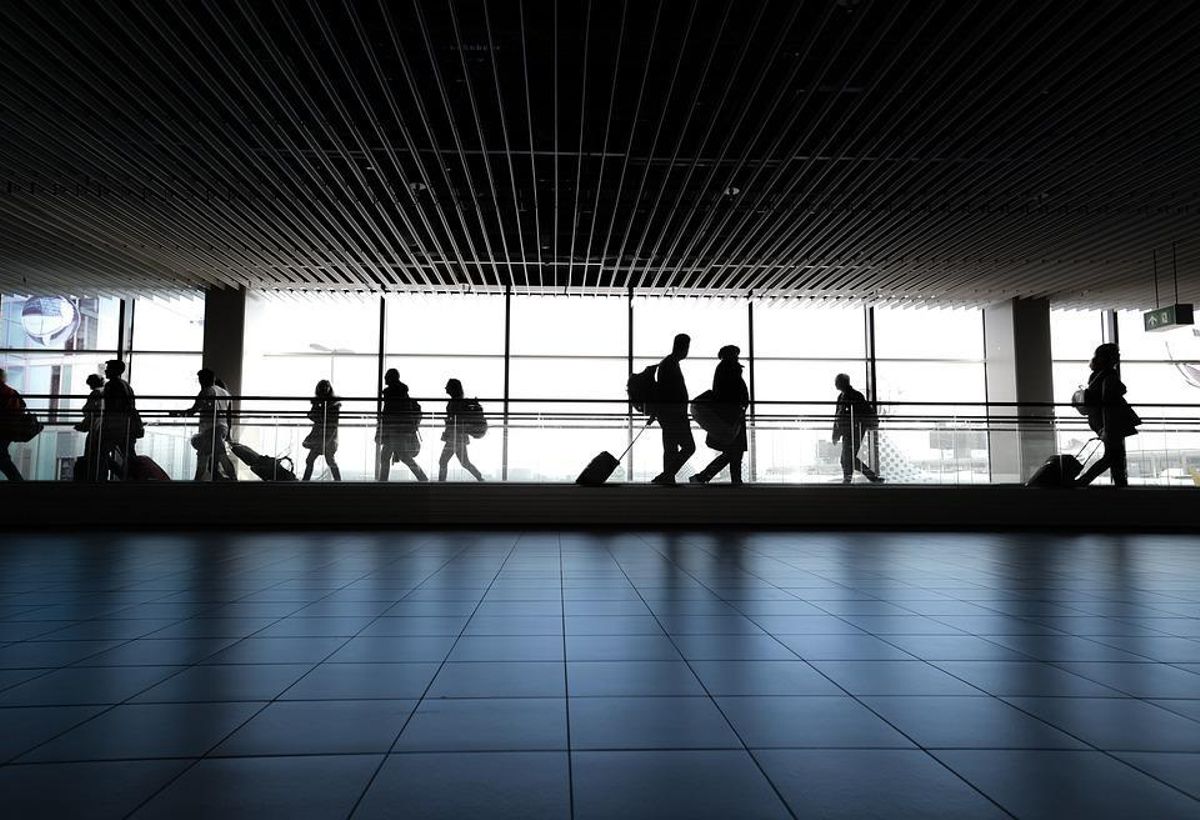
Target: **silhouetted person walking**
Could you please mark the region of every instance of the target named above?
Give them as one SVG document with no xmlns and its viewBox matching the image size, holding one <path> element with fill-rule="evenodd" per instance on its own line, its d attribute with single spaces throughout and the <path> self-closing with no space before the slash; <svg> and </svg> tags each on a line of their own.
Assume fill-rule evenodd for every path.
<svg viewBox="0 0 1200 820">
<path fill-rule="evenodd" d="M 110 360 L 105 363 L 105 382 L 102 393 L 103 407 L 99 453 L 99 470 L 111 469 L 121 479 L 127 479 L 131 460 L 134 455 L 134 442 L 144 434 L 143 424 L 136 408 L 136 398 L 132 387 L 122 377 L 126 369 L 125 363 L 119 360 Z"/>
<path fill-rule="evenodd" d="M 8 451 L 12 441 L 7 435 L 19 422 L 25 412 L 26 406 L 19 393 L 7 383 L 7 372 L 0 368 L 0 472 L 10 481 L 20 481 L 24 479 Z"/>
<path fill-rule="evenodd" d="M 387 370 L 384 376 L 385 385 L 382 391 L 382 405 L 380 411 L 376 441 L 378 445 L 377 480 L 388 481 L 391 464 L 395 460 L 404 463 L 418 481 L 428 481 L 427 476 L 415 460 L 415 456 L 420 452 L 421 443 L 419 429 L 421 410 L 419 403 L 410 397 L 408 386 L 400 381 L 398 370 L 393 368 Z"/>
<path fill-rule="evenodd" d="M 1106 470 L 1110 471 L 1113 486 L 1118 487 L 1128 486 L 1128 473 L 1125 438 L 1136 434 L 1141 420 L 1125 399 L 1126 388 L 1118 374 L 1120 355 L 1118 345 L 1106 342 L 1096 348 L 1089 366 L 1092 373 L 1084 393 L 1088 424 L 1104 444 L 1104 455 L 1079 477 L 1077 484 L 1084 487 Z"/>
<path fill-rule="evenodd" d="M 883 481 L 858 455 L 866 431 L 874 426 L 877 416 L 873 408 L 860 391 L 852 387 L 849 376 L 843 373 L 835 376 L 835 386 L 839 392 L 836 405 L 832 439 L 835 444 L 841 441 L 841 454 L 840 459 L 843 475 L 843 483 L 848 484 L 852 482 L 854 470 L 858 470 L 871 482 L 877 483 Z"/>
<path fill-rule="evenodd" d="M 439 459 L 439 481 L 446 481 L 449 462 L 452 457 L 457 457 L 462 466 L 479 481 L 484 480 L 480 472 L 471 462 L 468 455 L 470 437 L 465 419 L 468 403 L 464 396 L 464 391 L 461 383 L 458 379 L 450 378 L 445 386 L 445 391 L 450 397 L 446 407 L 445 429 L 440 439 L 445 443 Z"/>
<path fill-rule="evenodd" d="M 307 418 L 314 423 L 311 430 L 301 444 L 310 451 L 306 459 L 303 481 L 311 480 L 317 456 L 323 456 L 334 481 L 341 481 L 340 471 L 335 459 L 338 446 L 338 428 L 341 404 L 337 398 L 329 380 L 320 380 L 316 385 Z"/>
<path fill-rule="evenodd" d="M 678 334 L 674 339 L 672 352 L 659 363 L 656 372 L 657 385 L 654 414 L 661 426 L 663 449 L 663 471 L 653 479 L 652 483 L 669 486 L 675 485 L 677 472 L 686 464 L 696 448 L 690 426 L 688 412 L 688 392 L 679 362 L 687 357 L 690 347 L 690 337 L 686 334 Z"/>
<path fill-rule="evenodd" d="M 105 382 L 103 376 L 93 373 L 86 378 L 86 384 L 91 390 L 81 410 L 81 421 L 74 425 L 74 429 L 85 434 L 84 453 L 83 457 L 76 461 L 76 480 L 98 480 L 107 476 L 107 466 L 101 464 L 100 444 L 101 440 L 101 426 L 103 418 L 103 389 Z"/>
<path fill-rule="evenodd" d="M 702 470 L 690 477 L 689 481 L 696 483 L 708 483 L 724 468 L 728 465 L 731 484 L 741 484 L 743 456 L 747 449 L 746 410 L 750 402 L 748 388 L 742 376 L 743 367 L 738 360 L 740 349 L 734 345 L 725 345 L 718 353 L 719 361 L 714 373 L 712 387 L 712 403 L 719 417 L 727 424 L 731 435 L 725 439 L 715 438 L 711 432 L 706 437 L 705 445 L 721 453 Z"/>
<path fill-rule="evenodd" d="M 200 390 L 192 406 L 185 410 L 172 411 L 171 415 L 176 417 L 197 415 L 199 420 L 199 432 L 190 440 L 197 451 L 197 463 L 195 480 L 199 481 L 207 476 L 214 480 L 236 480 L 236 469 L 225 445 L 230 436 L 231 419 L 231 406 L 230 395 L 211 369 L 204 368 L 196 373 Z"/>
</svg>

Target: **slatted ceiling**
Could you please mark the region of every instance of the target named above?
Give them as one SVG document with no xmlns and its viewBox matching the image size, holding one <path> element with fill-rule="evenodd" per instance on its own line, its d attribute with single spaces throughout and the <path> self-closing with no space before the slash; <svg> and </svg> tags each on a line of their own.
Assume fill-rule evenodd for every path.
<svg viewBox="0 0 1200 820">
<path fill-rule="evenodd" d="M 210 4 L 13 2 L 0 5 L 0 290 L 122 294 L 243 285 L 274 292 L 499 291 L 614 294 L 633 286 L 642 292 L 972 306 L 1014 296 L 1047 296 L 1063 307 L 1140 307 L 1153 303 L 1150 251 L 1158 249 L 1164 294 L 1171 295 L 1169 246 L 1177 241 L 1180 299 L 1200 302 L 1200 3 L 906 3 L 881 0 L 783 0 L 750 4 L 643 0 L 327 3 L 310 0 Z"/>
</svg>

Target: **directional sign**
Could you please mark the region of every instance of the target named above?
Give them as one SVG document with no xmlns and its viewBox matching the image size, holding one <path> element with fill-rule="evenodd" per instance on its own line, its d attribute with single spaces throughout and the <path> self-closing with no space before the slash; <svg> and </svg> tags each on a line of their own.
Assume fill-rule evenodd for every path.
<svg viewBox="0 0 1200 820">
<path fill-rule="evenodd" d="M 1148 332 L 1165 330 L 1182 326 L 1193 325 L 1193 306 L 1189 304 L 1177 304 L 1159 308 L 1144 314 L 1144 329 Z"/>
</svg>

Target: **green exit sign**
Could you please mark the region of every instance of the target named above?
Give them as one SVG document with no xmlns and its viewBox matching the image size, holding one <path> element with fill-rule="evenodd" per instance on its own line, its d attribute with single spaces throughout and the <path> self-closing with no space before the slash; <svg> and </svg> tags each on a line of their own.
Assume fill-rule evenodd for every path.
<svg viewBox="0 0 1200 820">
<path fill-rule="evenodd" d="M 1176 327 L 1193 325 L 1193 306 L 1189 304 L 1177 304 L 1160 308 L 1143 314 L 1144 326 L 1146 331 L 1159 331 Z"/>
</svg>

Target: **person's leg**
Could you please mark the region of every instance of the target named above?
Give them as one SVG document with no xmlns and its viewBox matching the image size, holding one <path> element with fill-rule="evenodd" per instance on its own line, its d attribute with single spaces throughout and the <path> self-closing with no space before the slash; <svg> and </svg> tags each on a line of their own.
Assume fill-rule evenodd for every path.
<svg viewBox="0 0 1200 820">
<path fill-rule="evenodd" d="M 317 454 L 315 450 L 310 450 L 305 462 L 305 468 L 302 481 L 310 481 L 312 477 Z"/>
<path fill-rule="evenodd" d="M 860 433 L 854 437 L 853 446 L 854 464 L 854 468 L 860 472 L 869 480 L 873 482 L 878 481 L 878 476 L 870 466 L 859 458 L 859 454 L 864 436 Z"/>
<path fill-rule="evenodd" d="M 1117 487 L 1128 487 L 1128 475 L 1126 445 L 1125 438 L 1118 438 L 1106 444 L 1106 456 L 1109 460 L 1109 467 L 1113 485 Z"/>
<path fill-rule="evenodd" d="M 237 469 L 231 457 L 225 452 L 218 459 L 218 465 L 223 473 L 223 480 L 233 481 L 237 481 Z"/>
<path fill-rule="evenodd" d="M 6 440 L 0 440 L 0 474 L 3 474 L 8 481 L 22 481 L 23 478 L 11 457 L 9 450 L 10 442 Z"/>
<path fill-rule="evenodd" d="M 327 452 L 325 455 L 326 462 L 334 481 L 341 481 L 340 470 L 335 459 L 335 455 L 334 452 Z"/>
<path fill-rule="evenodd" d="M 377 450 L 377 460 L 376 481 L 385 482 L 389 480 L 390 472 L 390 467 L 393 455 L 393 450 L 391 446 L 387 444 L 380 444 Z"/>
<path fill-rule="evenodd" d="M 663 433 L 664 454 L 663 461 L 664 468 L 662 477 L 668 480 L 674 480 L 677 474 L 694 452 L 696 448 L 689 424 L 686 417 L 660 419 Z"/>
<path fill-rule="evenodd" d="M 470 461 L 466 442 L 461 442 L 456 450 L 456 454 L 461 464 L 470 474 L 474 476 L 477 481 L 484 481 L 480 472 Z"/>
<path fill-rule="evenodd" d="M 445 442 L 443 449 L 438 461 L 439 467 L 439 475 L 438 480 L 443 482 L 447 480 L 448 465 L 450 460 L 454 454 L 454 445 L 450 442 Z"/>
<path fill-rule="evenodd" d="M 851 483 L 853 477 L 853 473 L 855 457 L 854 443 L 850 434 L 844 434 L 841 439 L 840 463 L 843 475 L 843 483 Z"/>
<path fill-rule="evenodd" d="M 659 419 L 663 452 L 662 460 L 663 470 L 655 479 L 660 479 L 673 475 L 670 469 L 673 459 L 674 454 L 677 450 L 673 433 L 673 428 L 670 422 Z"/>
<path fill-rule="evenodd" d="M 676 457 L 677 463 L 675 474 L 684 467 L 690 458 L 696 451 L 696 444 L 692 433 L 690 424 L 685 417 L 681 422 L 680 428 L 678 432 L 679 449 Z"/>
<path fill-rule="evenodd" d="M 420 466 L 412 456 L 401 456 L 401 462 L 405 464 L 419 482 L 423 482 L 428 481 L 428 477 Z"/>
<path fill-rule="evenodd" d="M 730 482 L 735 485 L 743 483 L 742 472 L 743 459 L 744 453 L 740 450 L 729 455 Z"/>
<path fill-rule="evenodd" d="M 731 463 L 730 453 L 722 452 L 716 457 L 704 468 L 689 479 L 694 483 L 706 483 L 712 480 L 723 468 Z"/>
</svg>

